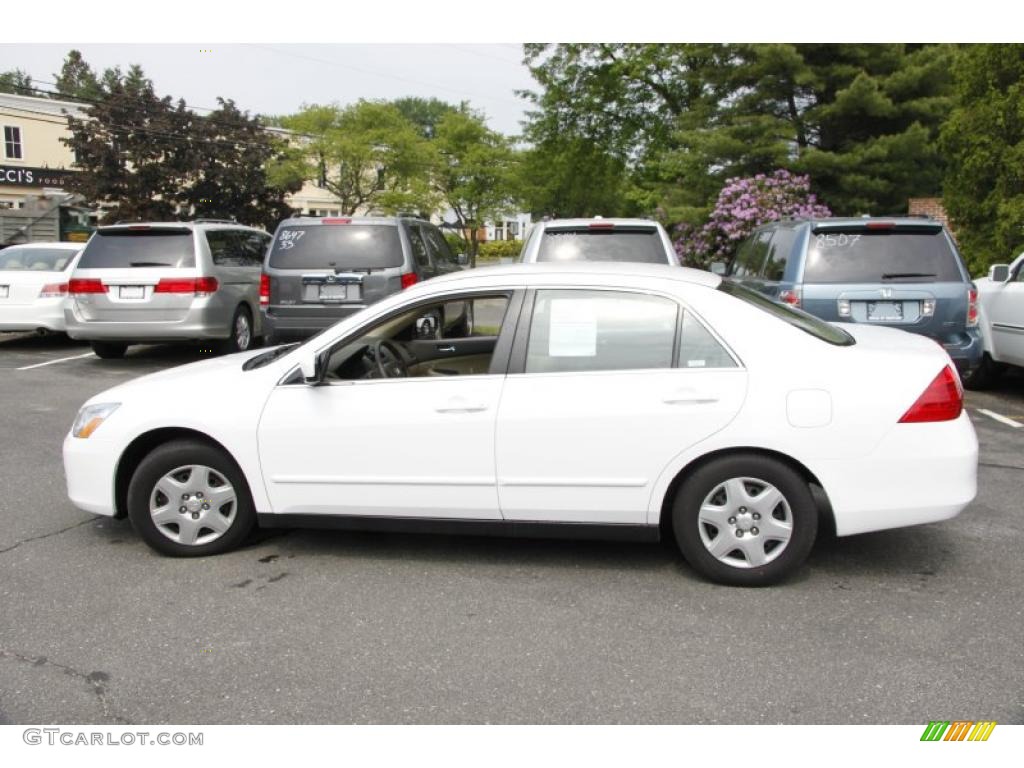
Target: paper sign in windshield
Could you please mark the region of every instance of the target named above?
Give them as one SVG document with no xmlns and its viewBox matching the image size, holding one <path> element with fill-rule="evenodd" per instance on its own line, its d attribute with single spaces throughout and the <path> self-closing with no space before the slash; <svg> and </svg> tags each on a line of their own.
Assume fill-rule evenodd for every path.
<svg viewBox="0 0 1024 768">
<path fill-rule="evenodd" d="M 551 300 L 550 310 L 549 357 L 591 357 L 596 355 L 597 327 L 597 320 L 595 316 L 593 302 L 585 300 Z"/>
</svg>

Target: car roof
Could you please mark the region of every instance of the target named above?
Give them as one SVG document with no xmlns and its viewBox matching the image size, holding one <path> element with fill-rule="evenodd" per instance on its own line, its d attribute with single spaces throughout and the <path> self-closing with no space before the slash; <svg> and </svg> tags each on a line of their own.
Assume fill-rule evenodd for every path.
<svg viewBox="0 0 1024 768">
<path fill-rule="evenodd" d="M 7 250 L 10 248 L 61 248 L 71 250 L 79 250 L 84 247 L 85 243 L 76 243 L 65 241 L 56 241 L 52 242 L 44 242 L 16 243 L 10 244 L 0 251 Z"/>
<path fill-rule="evenodd" d="M 427 220 L 415 217 L 395 216 L 330 216 L 326 217 L 316 216 L 294 216 L 282 221 L 279 226 L 285 226 L 289 224 L 300 223 L 305 225 L 312 224 L 319 225 L 332 220 L 342 220 L 352 224 L 391 225 L 395 225 L 403 221 L 411 221 L 430 224 Z"/>
<path fill-rule="evenodd" d="M 901 227 L 913 227 L 938 228 L 942 226 L 941 222 L 931 218 L 908 216 L 865 216 L 861 217 L 819 217 L 804 219 L 784 219 L 762 225 L 759 229 L 765 229 L 776 225 L 795 226 L 806 224 L 813 226 L 848 226 L 866 225 L 873 222 L 886 222 Z"/>
<path fill-rule="evenodd" d="M 494 278 L 531 279 L 558 278 L 568 283 L 582 277 L 610 278 L 607 282 L 613 286 L 618 282 L 617 278 L 636 278 L 660 281 L 669 280 L 716 289 L 722 281 L 719 276 L 707 271 L 673 265 L 626 262 L 545 262 L 541 263 L 521 263 L 472 269 L 436 277 L 422 284 L 426 286 L 459 281 Z"/>
<path fill-rule="evenodd" d="M 593 218 L 575 218 L 553 219 L 537 223 L 546 228 L 571 227 L 588 227 L 595 224 L 599 225 L 630 226 L 641 226 L 657 228 L 658 222 L 651 219 L 637 218 L 608 218 L 597 217 Z"/>
<path fill-rule="evenodd" d="M 98 226 L 98 231 L 126 230 L 146 228 L 159 229 L 164 228 L 183 229 L 193 229 L 201 227 L 220 227 L 258 231 L 263 231 L 258 228 L 226 220 L 210 220 L 206 221 L 173 221 L 151 222 L 144 221 L 132 222 L 121 222 L 111 225 Z"/>
</svg>

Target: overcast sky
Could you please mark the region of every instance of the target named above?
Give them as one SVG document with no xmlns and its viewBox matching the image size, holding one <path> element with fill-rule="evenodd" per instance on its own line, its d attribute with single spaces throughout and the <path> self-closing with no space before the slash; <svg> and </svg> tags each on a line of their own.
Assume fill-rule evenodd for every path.
<svg viewBox="0 0 1024 768">
<path fill-rule="evenodd" d="M 486 114 L 491 127 L 507 134 L 519 134 L 526 102 L 515 95 L 514 90 L 533 87 L 533 80 L 522 63 L 519 44 L 333 44 L 213 45 L 209 53 L 197 45 L 159 44 L 0 44 L 0 71 L 19 68 L 28 72 L 39 87 L 50 88 L 41 81 L 52 81 L 70 47 L 78 48 L 95 71 L 138 63 L 153 81 L 158 94 L 182 98 L 192 107 L 216 107 L 216 97 L 233 98 L 241 108 L 260 114 L 285 114 L 297 111 L 303 103 L 347 103 L 360 99 L 391 99 L 404 96 L 434 97 L 454 103 L 465 100 Z"/>
</svg>

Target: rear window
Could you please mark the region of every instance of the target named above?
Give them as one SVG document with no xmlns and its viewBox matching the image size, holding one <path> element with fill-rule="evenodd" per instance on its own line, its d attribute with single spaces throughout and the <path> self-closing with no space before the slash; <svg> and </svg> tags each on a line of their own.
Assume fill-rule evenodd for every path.
<svg viewBox="0 0 1024 768">
<path fill-rule="evenodd" d="M 146 230 L 119 229 L 115 230 L 98 230 L 89 241 L 78 264 L 78 268 L 176 267 L 195 267 L 195 256 L 192 231 L 188 229 L 154 228 Z"/>
<path fill-rule="evenodd" d="M 785 304 L 774 301 L 764 295 L 729 280 L 723 280 L 717 289 L 760 309 L 821 340 L 834 345 L 847 346 L 855 344 L 854 338 L 847 332 L 808 313 Z"/>
<path fill-rule="evenodd" d="M 328 225 L 286 226 L 278 232 L 269 255 L 269 265 L 274 268 L 283 269 L 329 268 L 362 270 L 401 267 L 404 262 L 398 227 L 394 225 L 364 225 L 354 224 Z"/>
<path fill-rule="evenodd" d="M 23 270 L 38 271 L 61 271 L 70 263 L 76 251 L 68 249 L 48 248 L 28 248 L 10 247 L 0 251 L 0 270 L 17 271 Z"/>
<path fill-rule="evenodd" d="M 941 228 L 929 229 L 918 227 L 913 229 L 869 230 L 861 228 L 819 230 L 811 234 L 803 281 L 807 283 L 949 282 L 960 282 L 964 279 L 957 265 L 957 257 Z"/>
<path fill-rule="evenodd" d="M 545 229 L 539 248 L 537 260 L 543 262 L 586 261 L 617 262 L 669 263 L 665 249 L 657 230 L 649 227 L 633 228 L 595 229 L 583 227 L 570 229 Z"/>
</svg>

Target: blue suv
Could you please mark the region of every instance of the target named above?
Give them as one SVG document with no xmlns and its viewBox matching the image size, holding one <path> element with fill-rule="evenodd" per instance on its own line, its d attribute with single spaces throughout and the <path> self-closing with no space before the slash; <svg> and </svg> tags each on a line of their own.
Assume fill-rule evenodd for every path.
<svg viewBox="0 0 1024 768">
<path fill-rule="evenodd" d="M 942 224 L 927 218 L 870 218 L 866 217 L 779 221 L 760 227 L 741 245 L 728 272 L 729 278 L 782 302 L 798 307 L 824 320 L 890 326 L 931 337 L 943 346 L 963 375 L 973 370 L 981 361 L 983 350 L 978 325 L 977 291 L 950 234 Z"/>
</svg>

